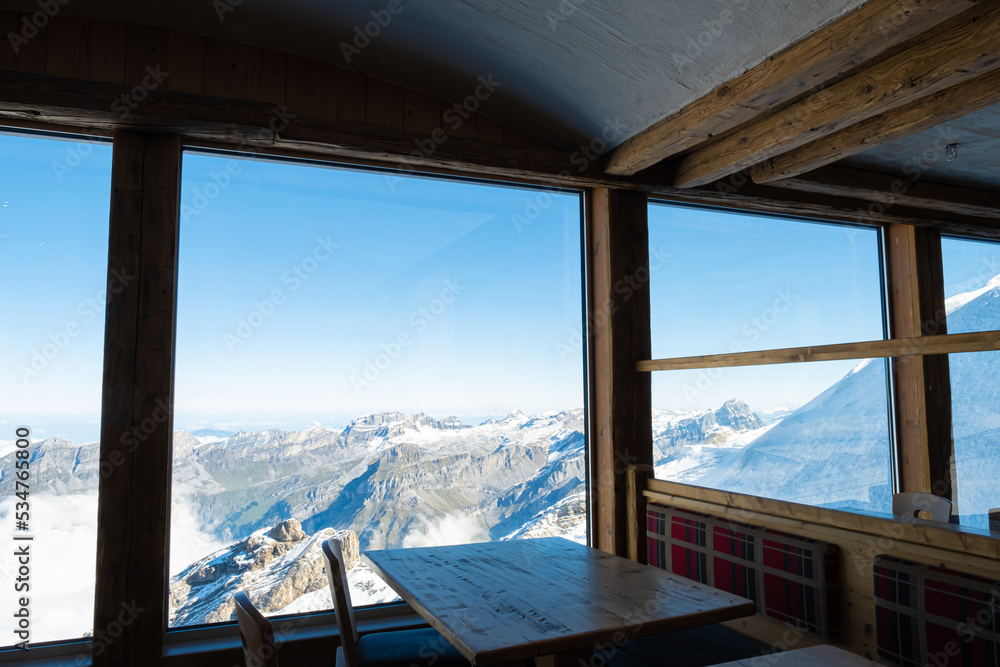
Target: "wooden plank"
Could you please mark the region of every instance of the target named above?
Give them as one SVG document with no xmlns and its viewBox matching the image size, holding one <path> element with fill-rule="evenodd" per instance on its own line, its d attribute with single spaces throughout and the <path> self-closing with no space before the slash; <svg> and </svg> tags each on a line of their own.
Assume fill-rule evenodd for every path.
<svg viewBox="0 0 1000 667">
<path fill-rule="evenodd" d="M 204 37 L 180 31 L 170 30 L 168 38 L 168 61 L 170 74 L 169 81 L 169 90 L 192 93 L 202 93 L 204 76 Z"/>
<path fill-rule="evenodd" d="M 831 165 L 793 177 L 773 181 L 772 186 L 799 191 L 833 196 L 848 197 L 880 203 L 886 209 L 892 206 L 923 208 L 948 213 L 954 213 L 1000 221 L 1000 193 L 933 183 L 907 176 L 880 173 Z"/>
<path fill-rule="evenodd" d="M 316 117 L 326 116 L 329 108 L 330 84 L 328 67 L 324 62 L 293 55 L 288 55 L 286 69 L 286 102 L 290 112 L 300 115 L 306 115 Z"/>
<path fill-rule="evenodd" d="M 204 94 L 224 98 L 245 99 L 247 86 L 247 47 L 244 45 L 212 38 L 206 38 L 204 54 Z"/>
<path fill-rule="evenodd" d="M 957 502 L 951 461 L 954 454 L 949 362 L 947 353 L 896 359 L 893 365 L 896 412 L 896 431 L 899 448 L 898 471 L 901 491 L 933 493 Z M 903 225 L 890 225 L 887 231 L 887 274 L 889 286 L 890 322 L 894 336 L 948 338 L 940 232 Z"/>
<path fill-rule="evenodd" d="M 477 136 L 480 140 L 492 143 L 503 143 L 503 138 L 504 126 L 501 122 L 489 117 L 480 114 L 477 123 Z"/>
<path fill-rule="evenodd" d="M 756 606 L 746 599 L 558 537 L 449 546 L 369 551 L 363 556 L 377 574 L 477 667 L 590 648 L 615 636 L 626 639 L 713 623 L 752 614 Z"/>
<path fill-rule="evenodd" d="M 15 71 L 40 75 L 45 73 L 46 67 L 48 36 L 49 30 L 43 27 L 32 34 L 29 27 L 34 12 L 20 12 L 17 25 L 21 30 L 14 29 L 20 36 L 28 38 L 26 42 L 19 42 L 19 51 L 14 55 Z"/>
<path fill-rule="evenodd" d="M 764 662 L 768 665 L 780 666 L 817 667 L 831 667 L 874 666 L 879 664 L 860 657 L 854 654 L 830 645 L 817 645 L 817 646 L 772 654 L 762 657 L 756 656 L 751 658 L 719 664 L 715 667 L 757 667 Z"/>
<path fill-rule="evenodd" d="M 635 372 L 635 361 L 648 357 L 651 349 L 649 326 L 650 308 L 649 293 L 647 201 L 643 193 L 598 188 L 591 192 L 587 208 L 592 236 L 589 252 L 593 269 L 593 311 L 590 318 L 594 339 L 594 360 L 595 392 L 593 401 L 595 418 L 591 464 L 592 494 L 591 505 L 594 516 L 593 544 L 607 552 L 627 556 L 635 547 L 629 545 L 628 520 L 629 492 L 625 473 L 627 465 L 652 466 L 651 403 L 651 378 Z"/>
<path fill-rule="evenodd" d="M 109 300 L 107 305 L 101 431 L 101 465 L 112 472 L 101 476 L 99 484 L 97 584 L 95 594 L 95 632 L 108 632 L 114 623 L 122 634 L 93 657 L 95 667 L 128 664 L 161 664 L 166 616 L 167 567 L 170 503 L 171 468 L 173 379 L 180 174 L 180 143 L 177 137 L 120 131 L 116 136 L 113 162 L 109 260 Z M 145 439 L 136 447 L 134 430 L 141 426 Z"/>
<path fill-rule="evenodd" d="M 724 84 L 672 115 L 625 141 L 610 154 L 607 169 L 610 174 L 630 175 L 720 135 L 809 91 L 811 87 L 822 84 L 953 17 L 974 4 L 969 0 L 952 0 L 918 3 L 908 0 L 873 0 L 761 63 L 740 76 Z"/>
<path fill-rule="evenodd" d="M 71 17 L 56 15 L 49 22 L 47 29 L 48 34 L 46 64 L 46 74 L 52 76 L 74 78 L 83 78 L 80 48 L 81 44 L 81 19 L 77 17 Z"/>
<path fill-rule="evenodd" d="M 18 73 L 0 72 L 0 117 L 50 122 L 60 125 L 74 125 L 103 130 L 136 127 L 176 133 L 187 137 L 243 144 L 271 143 L 273 136 L 268 125 L 272 117 L 272 105 L 264 103 L 239 102 L 183 93 L 151 90 L 142 102 L 124 118 L 121 113 L 120 98 L 131 95 L 132 87 L 113 84 L 62 79 L 53 79 Z"/>
<path fill-rule="evenodd" d="M 404 116 L 403 109 L 403 89 L 399 86 L 377 79 L 369 77 L 367 82 L 366 93 L 366 122 L 370 124 L 381 125 L 394 128 L 402 128 Z"/>
<path fill-rule="evenodd" d="M 150 72 L 156 72 L 163 81 L 155 82 L 156 87 L 162 86 L 166 90 L 169 77 L 168 61 L 169 57 L 169 33 L 166 29 L 130 24 L 127 28 L 124 82 L 133 86 L 156 81 L 150 78 Z"/>
<path fill-rule="evenodd" d="M 87 62 L 88 80 L 124 84 L 124 72 L 127 28 L 125 24 L 120 22 L 84 19 L 82 23 L 83 57 Z"/>
<path fill-rule="evenodd" d="M 899 53 L 811 95 L 683 157 L 675 162 L 675 187 L 692 187 L 706 184 L 864 120 L 971 79 L 975 76 L 1000 69 L 1000 10 L 994 3 L 982 3 L 949 23 L 948 29 Z"/>
<path fill-rule="evenodd" d="M 1000 539 L 988 533 L 954 525 L 895 518 L 860 512 L 837 510 L 655 479 L 649 479 L 644 495 L 651 501 L 703 510 L 711 514 L 740 518 L 746 522 L 796 532 L 807 528 L 813 534 L 837 543 L 863 540 L 866 544 L 876 544 L 863 536 L 885 537 L 903 557 L 920 557 L 927 562 L 949 562 L 962 569 L 997 577 L 999 567 L 996 561 L 1000 556 Z M 889 550 L 881 547 L 876 553 Z"/>
<path fill-rule="evenodd" d="M 366 115 L 367 93 L 367 77 L 363 74 L 334 66 L 330 68 L 331 80 L 330 111 L 328 115 L 332 118 L 353 121 L 364 122 Z"/>
<path fill-rule="evenodd" d="M 645 528 L 646 502 L 642 492 L 646 488 L 647 480 L 654 475 L 654 466 L 648 465 L 642 466 L 631 464 L 626 467 L 627 485 L 627 510 L 628 552 L 627 557 L 631 560 L 642 563 L 647 563 L 647 557 Z"/>
<path fill-rule="evenodd" d="M 263 48 L 249 48 L 248 52 L 247 65 L 247 99 L 271 102 L 279 108 L 286 106 L 286 91 L 287 57 L 285 53 Z M 326 114 L 327 110 L 323 109 L 322 114 Z"/>
<path fill-rule="evenodd" d="M 441 99 L 408 89 L 404 93 L 404 121 L 403 128 L 428 135 L 440 128 L 442 132 L 446 132 L 442 122 Z"/>
<path fill-rule="evenodd" d="M 764 365 L 818 361 L 847 360 L 892 357 L 900 357 L 1000 350 L 1000 331 L 968 333 L 895 339 L 780 349 L 638 361 L 635 369 L 641 372 Z"/>
<path fill-rule="evenodd" d="M 991 106 L 1000 102 L 1000 72 L 992 72 L 951 87 L 897 108 L 887 113 L 877 115 L 792 150 L 770 158 L 754 167 L 752 175 L 754 182 L 781 185 L 781 180 L 796 176 L 824 166 L 893 140 L 921 132 Z"/>
</svg>

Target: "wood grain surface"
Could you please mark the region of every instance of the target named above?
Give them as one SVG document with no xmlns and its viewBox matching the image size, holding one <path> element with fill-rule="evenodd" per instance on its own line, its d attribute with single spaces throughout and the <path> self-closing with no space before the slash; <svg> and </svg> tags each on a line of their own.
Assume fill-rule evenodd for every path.
<svg viewBox="0 0 1000 667">
<path fill-rule="evenodd" d="M 621 646 L 635 637 L 698 626 L 754 614 L 755 604 L 746 599 L 558 537 L 424 548 L 369 551 L 362 557 L 405 601 L 478 667 L 555 654 L 570 653 L 608 642 Z"/>
</svg>

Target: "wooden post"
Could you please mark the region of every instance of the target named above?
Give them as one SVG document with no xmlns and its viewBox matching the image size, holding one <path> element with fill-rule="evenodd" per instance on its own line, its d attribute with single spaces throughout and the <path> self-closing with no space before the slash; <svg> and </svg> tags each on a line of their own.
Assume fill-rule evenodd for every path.
<svg viewBox="0 0 1000 667">
<path fill-rule="evenodd" d="M 637 555 L 637 545 L 628 544 L 641 531 L 629 529 L 629 501 L 628 467 L 633 464 L 650 470 L 652 463 L 651 405 L 651 375 L 635 371 L 636 362 L 651 356 L 647 201 L 645 193 L 601 188 L 590 190 L 587 209 L 593 292 L 589 317 L 594 346 L 593 383 L 593 434 L 591 468 L 594 545 L 602 550 L 622 556 Z"/>
<path fill-rule="evenodd" d="M 94 667 L 125 665 L 161 665 L 166 616 L 173 419 L 172 415 L 180 173 L 180 146 L 178 137 L 119 130 L 114 140 L 109 256 L 109 298 L 107 306 L 100 454 L 97 572 L 94 627 Z"/>
<path fill-rule="evenodd" d="M 954 486 L 954 445 L 952 435 L 952 409 L 948 355 L 936 355 L 899 357 L 893 360 L 897 424 L 899 482 L 901 491 L 933 493 L 956 502 Z M 888 277 L 890 288 L 890 317 L 892 336 L 897 338 L 947 334 L 940 231 L 894 223 L 887 230 Z"/>
</svg>

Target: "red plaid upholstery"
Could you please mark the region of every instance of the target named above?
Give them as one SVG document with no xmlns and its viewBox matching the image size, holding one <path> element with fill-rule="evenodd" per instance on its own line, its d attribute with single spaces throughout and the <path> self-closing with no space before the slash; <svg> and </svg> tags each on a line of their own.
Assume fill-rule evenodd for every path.
<svg viewBox="0 0 1000 667">
<path fill-rule="evenodd" d="M 923 667 L 928 664 L 937 667 L 1000 667 L 1000 582 L 931 566 L 880 555 L 875 557 L 874 566 L 878 652 L 882 660 L 906 667 Z"/>
<path fill-rule="evenodd" d="M 648 563 L 753 600 L 758 603 L 758 612 L 795 626 L 829 641 L 838 640 L 840 625 L 837 595 L 839 572 L 839 552 L 834 545 L 768 530 L 711 516 L 651 503 L 647 505 L 647 531 Z"/>
</svg>

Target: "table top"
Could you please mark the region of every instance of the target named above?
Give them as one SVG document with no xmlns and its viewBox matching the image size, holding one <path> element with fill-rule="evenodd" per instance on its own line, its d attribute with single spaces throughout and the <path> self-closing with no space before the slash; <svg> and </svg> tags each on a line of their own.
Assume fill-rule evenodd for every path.
<svg viewBox="0 0 1000 667">
<path fill-rule="evenodd" d="M 692 581 L 657 568 L 641 564 L 557 537 L 449 546 L 368 551 L 363 556 L 375 572 L 415 610 L 478 667 L 491 664 L 571 651 L 611 641 L 619 646 L 636 637 L 734 619 L 755 613 L 754 602 Z"/>
</svg>

